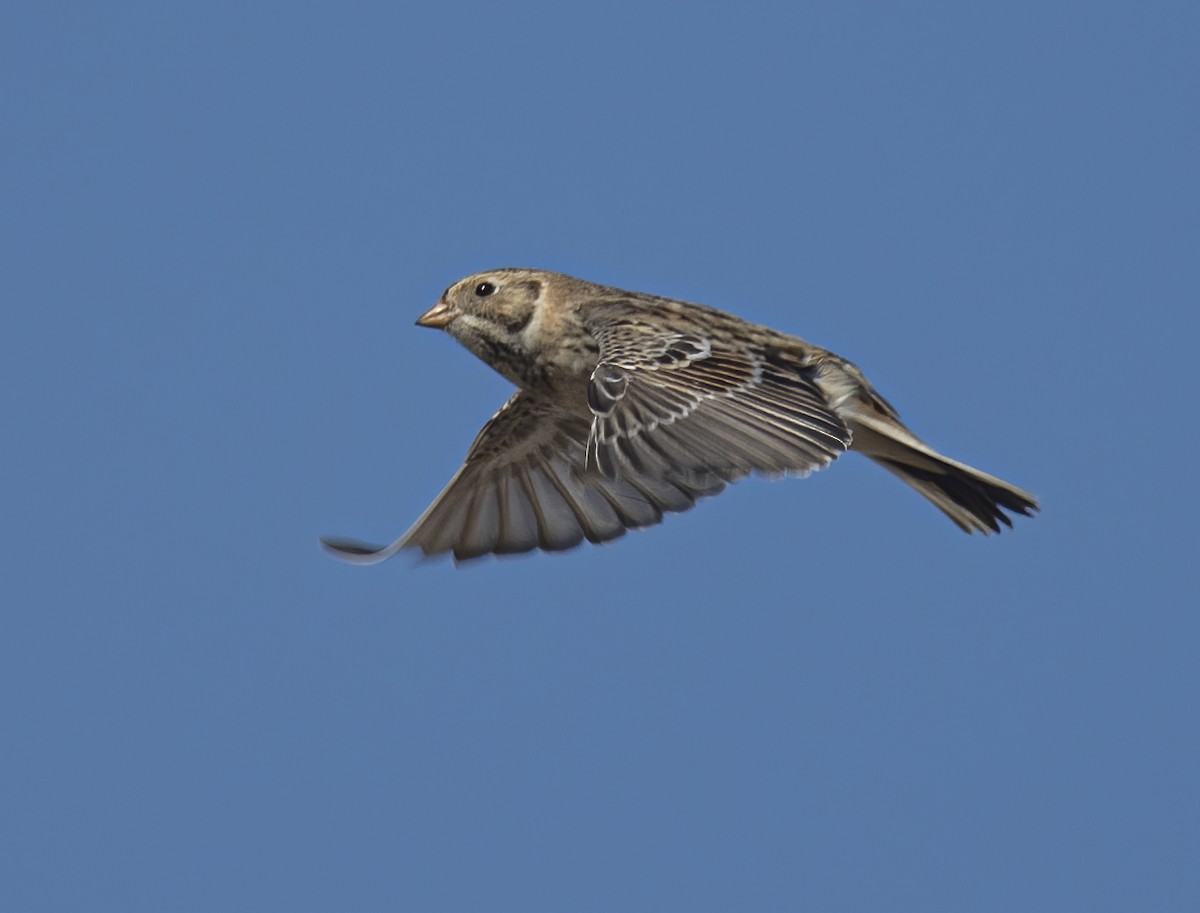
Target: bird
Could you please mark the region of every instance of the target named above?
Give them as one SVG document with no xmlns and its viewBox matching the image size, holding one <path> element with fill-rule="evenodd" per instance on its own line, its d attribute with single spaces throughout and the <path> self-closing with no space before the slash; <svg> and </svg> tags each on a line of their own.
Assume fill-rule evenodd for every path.
<svg viewBox="0 0 1200 913">
<path fill-rule="evenodd" d="M 407 549 L 432 557 L 451 553 L 456 563 L 490 555 L 565 551 L 584 542 L 603 543 L 689 508 L 746 476 L 805 476 L 853 449 L 908 483 L 965 532 L 996 533 L 1013 524 L 1009 514 L 1029 516 L 1040 509 L 1034 494 L 939 453 L 909 430 L 856 364 L 805 340 L 704 305 L 606 286 L 556 272 L 525 268 L 501 268 L 471 275 L 449 286 L 416 325 L 445 331 L 516 386 L 516 391 L 478 433 L 458 473 L 407 532 L 388 546 L 326 536 L 320 541 L 328 552 L 354 563 L 374 564 Z"/>
</svg>

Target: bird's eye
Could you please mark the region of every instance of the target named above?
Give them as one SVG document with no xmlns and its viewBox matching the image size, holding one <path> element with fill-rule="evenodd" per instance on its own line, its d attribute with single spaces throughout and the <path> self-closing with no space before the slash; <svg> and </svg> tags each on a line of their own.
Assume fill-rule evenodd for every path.
<svg viewBox="0 0 1200 913">
<path fill-rule="evenodd" d="M 491 295 L 498 289 L 493 283 L 485 281 L 478 284 L 475 289 L 475 293 L 477 297 L 486 297 Z"/>
</svg>

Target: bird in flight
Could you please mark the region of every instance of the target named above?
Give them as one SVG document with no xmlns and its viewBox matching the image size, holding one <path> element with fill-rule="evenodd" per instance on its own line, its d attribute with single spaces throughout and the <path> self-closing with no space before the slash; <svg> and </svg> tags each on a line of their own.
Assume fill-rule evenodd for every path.
<svg viewBox="0 0 1200 913">
<path fill-rule="evenodd" d="M 861 452 L 917 490 L 964 531 L 988 534 L 1013 524 L 1006 512 L 1030 516 L 1039 506 L 1031 493 L 938 453 L 911 432 L 855 364 L 809 342 L 702 305 L 604 286 L 554 272 L 510 267 L 472 275 L 450 286 L 416 324 L 445 331 L 519 388 L 479 432 L 459 472 L 405 535 L 385 547 L 337 538 L 321 539 L 326 550 L 353 563 L 375 563 L 410 548 L 430 557 L 451 552 L 457 562 L 493 554 L 566 550 L 587 541 L 603 543 L 680 511 L 750 474 L 802 476 L 824 467 L 848 449 Z"/>
</svg>

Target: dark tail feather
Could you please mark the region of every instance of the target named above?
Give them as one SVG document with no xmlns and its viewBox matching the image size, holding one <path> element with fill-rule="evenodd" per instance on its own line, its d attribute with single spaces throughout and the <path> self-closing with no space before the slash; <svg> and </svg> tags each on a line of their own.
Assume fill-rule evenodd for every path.
<svg viewBox="0 0 1200 913">
<path fill-rule="evenodd" d="M 870 415 L 854 415 L 850 423 L 854 436 L 852 448 L 871 458 L 906 482 L 934 504 L 967 533 L 978 531 L 989 534 L 1013 525 L 1006 511 L 1030 517 L 1040 507 L 1032 494 L 995 477 L 937 453 L 899 423 L 887 418 Z"/>
</svg>

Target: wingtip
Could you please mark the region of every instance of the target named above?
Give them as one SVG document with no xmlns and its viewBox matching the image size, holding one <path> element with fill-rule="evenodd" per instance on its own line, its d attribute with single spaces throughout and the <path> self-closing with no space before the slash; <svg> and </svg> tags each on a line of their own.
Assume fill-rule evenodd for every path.
<svg viewBox="0 0 1200 913">
<path fill-rule="evenodd" d="M 383 546 L 356 540 L 333 537 L 321 537 L 319 541 L 323 549 L 335 557 L 348 562 L 359 564 L 374 564 L 385 560 L 395 554 L 398 549 L 397 544 Z"/>
</svg>

